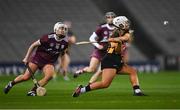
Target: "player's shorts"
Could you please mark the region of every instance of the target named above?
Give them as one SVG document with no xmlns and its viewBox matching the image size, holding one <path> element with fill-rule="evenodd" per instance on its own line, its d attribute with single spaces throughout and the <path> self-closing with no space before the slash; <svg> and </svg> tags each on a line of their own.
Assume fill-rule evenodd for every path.
<svg viewBox="0 0 180 110">
<path fill-rule="evenodd" d="M 102 70 L 106 68 L 114 68 L 118 70 L 120 70 L 122 68 L 123 62 L 122 64 L 122 59 L 120 54 L 106 54 L 104 58 L 102 59 L 101 64 L 101 70 Z"/>
<path fill-rule="evenodd" d="M 37 65 L 39 69 L 42 69 L 45 65 L 49 64 L 54 66 L 54 64 L 50 62 L 49 62 L 37 55 L 35 55 L 30 59 L 30 63 L 31 62 Z"/>
<path fill-rule="evenodd" d="M 91 57 L 94 57 L 101 61 L 104 56 L 106 53 L 106 51 L 102 51 L 97 49 L 94 49 L 91 55 Z"/>
</svg>

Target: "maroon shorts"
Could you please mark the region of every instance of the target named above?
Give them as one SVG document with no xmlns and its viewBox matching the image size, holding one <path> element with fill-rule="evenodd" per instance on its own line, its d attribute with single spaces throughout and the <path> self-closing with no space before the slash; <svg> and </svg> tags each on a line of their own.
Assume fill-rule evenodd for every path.
<svg viewBox="0 0 180 110">
<path fill-rule="evenodd" d="M 91 55 L 91 57 L 94 57 L 101 61 L 104 56 L 105 56 L 106 52 L 107 51 L 103 51 L 96 49 L 94 49 Z"/>
<path fill-rule="evenodd" d="M 49 62 L 39 56 L 36 55 L 34 56 L 30 59 L 30 63 L 31 62 L 37 65 L 39 69 L 42 69 L 45 65 L 49 64 L 54 66 L 55 65 L 51 62 Z"/>
</svg>

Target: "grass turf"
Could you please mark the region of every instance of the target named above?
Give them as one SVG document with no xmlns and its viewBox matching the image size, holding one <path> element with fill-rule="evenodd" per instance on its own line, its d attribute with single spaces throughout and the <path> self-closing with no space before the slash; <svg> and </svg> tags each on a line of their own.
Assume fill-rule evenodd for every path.
<svg viewBox="0 0 180 110">
<path fill-rule="evenodd" d="M 147 109 L 180 109 L 180 73 L 176 72 L 159 72 L 161 73 L 153 74 L 147 73 L 143 74 L 139 74 L 139 78 L 143 92 L 149 96 L 138 97 L 132 95 L 133 93 L 129 79 L 127 75 L 118 75 L 113 81 L 110 87 L 106 89 L 94 91 L 84 94 L 77 98 L 72 98 L 72 93 L 78 84 L 86 85 L 91 75 L 87 74 L 82 75 L 76 79 L 71 78 L 71 81 L 64 81 L 60 75 L 54 80 L 50 81 L 46 87 L 47 91 L 47 96 L 41 97 L 30 97 L 26 96 L 27 91 L 31 88 L 33 84 L 31 80 L 14 86 L 12 90 L 6 95 L 2 92 L 0 92 L 0 109 L 6 109 L 4 108 L 12 109 L 14 108 L 19 109 L 21 108 L 26 109 L 30 109 L 34 108 L 39 109 L 66 109 L 64 108 L 73 109 L 78 109 L 82 108 L 86 109 L 99 109 L 97 108 L 106 109 L 110 108 L 117 109 L 121 108 L 124 109 L 131 109 L 135 108 L 138 109 L 142 108 Z M 2 91 L 4 87 L 8 82 L 8 81 L 13 79 L 16 76 L 0 76 L 0 88 Z"/>
</svg>

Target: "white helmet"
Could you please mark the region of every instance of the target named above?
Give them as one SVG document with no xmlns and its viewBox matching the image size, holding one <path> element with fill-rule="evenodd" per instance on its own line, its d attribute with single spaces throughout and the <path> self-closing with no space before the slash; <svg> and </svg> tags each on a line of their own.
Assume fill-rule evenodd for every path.
<svg viewBox="0 0 180 110">
<path fill-rule="evenodd" d="M 55 31 L 61 27 L 63 27 L 67 28 L 67 25 L 62 23 L 63 22 L 57 22 L 54 26 L 54 32 L 57 32 Z"/>
<path fill-rule="evenodd" d="M 113 19 L 113 24 L 118 28 L 125 29 L 129 29 L 130 25 L 130 23 L 128 19 L 126 18 L 128 17 L 123 16 L 119 16 Z"/>
</svg>

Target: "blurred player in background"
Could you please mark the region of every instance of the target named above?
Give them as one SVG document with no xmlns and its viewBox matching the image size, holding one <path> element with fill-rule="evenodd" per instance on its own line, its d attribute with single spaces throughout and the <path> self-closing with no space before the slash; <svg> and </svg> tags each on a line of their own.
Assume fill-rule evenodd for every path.
<svg viewBox="0 0 180 110">
<path fill-rule="evenodd" d="M 110 42 L 110 46 L 108 46 L 107 52 L 105 56 L 103 57 L 102 62 L 101 69 L 102 71 L 95 74 L 98 74 L 98 77 L 101 73 L 102 74 L 102 78 L 101 81 L 93 81 L 86 86 L 84 87 L 81 85 L 78 87 L 77 88 L 73 94 L 73 97 L 76 97 L 83 93 L 93 90 L 105 88 L 109 87 L 113 79 L 116 75 L 120 73 L 120 74 L 125 73 L 130 74 L 130 77 L 134 92 L 134 95 L 137 96 L 144 96 L 139 86 L 139 83 L 137 75 L 137 71 L 133 68 L 127 65 L 126 63 L 126 59 L 123 58 L 125 54 L 122 52 L 126 52 L 124 51 L 124 47 L 123 45 L 130 40 L 131 40 L 131 34 L 129 33 L 129 29 L 130 25 L 129 20 L 124 16 L 120 16 L 115 18 L 114 17 L 113 24 L 118 28 L 108 40 Z"/>
<path fill-rule="evenodd" d="M 29 48 L 23 61 L 26 64 L 28 64 L 34 74 L 37 70 L 37 69 L 41 69 L 43 71 L 44 75 L 44 77 L 38 82 L 41 87 L 45 86 L 52 77 L 54 73 L 54 64 L 58 58 L 60 54 L 64 54 L 66 51 L 68 47 L 68 38 L 66 35 L 68 30 L 66 25 L 60 22 L 57 22 L 54 26 L 54 33 L 51 33 L 43 36 L 38 40 L 31 44 L 31 45 Z M 4 89 L 4 93 L 7 94 L 14 85 L 30 79 L 31 77 L 31 73 L 26 69 L 25 73 L 16 77 L 13 81 L 11 81 L 6 85 Z M 37 86 L 35 85 L 28 93 L 27 95 L 30 96 L 36 96 L 36 92 Z M 35 53 L 32 57 L 32 54 L 35 49 L 36 49 Z"/>
<path fill-rule="evenodd" d="M 73 43 L 74 45 L 76 41 L 76 38 L 72 30 L 72 25 L 71 21 L 64 21 L 63 23 L 67 25 L 68 31 L 67 35 L 68 37 L 69 46 L 67 52 L 66 50 L 65 54 L 59 57 L 59 62 L 58 67 L 61 67 L 59 68 L 61 73 L 62 73 L 64 80 L 68 81 L 69 80 L 70 80 L 68 76 L 68 69 L 70 62 L 70 51 L 69 53 L 70 49 L 70 47 Z"/>
<path fill-rule="evenodd" d="M 94 47 L 94 49 L 91 55 L 91 58 L 89 66 L 79 70 L 74 73 L 74 76 L 75 78 L 79 75 L 86 72 L 95 72 L 100 64 L 102 57 L 104 57 L 104 55 L 105 55 L 108 43 L 106 42 L 102 42 L 104 43 L 93 43 Z M 100 42 L 101 41 L 107 41 L 109 37 L 110 35 L 111 37 L 113 30 L 116 28 L 113 25 L 112 20 L 113 22 L 113 20 L 116 16 L 117 15 L 113 12 L 107 12 L 105 15 L 105 17 L 106 23 L 99 26 L 98 27 L 96 31 L 90 36 L 89 40 L 93 42 L 96 41 Z"/>
</svg>

